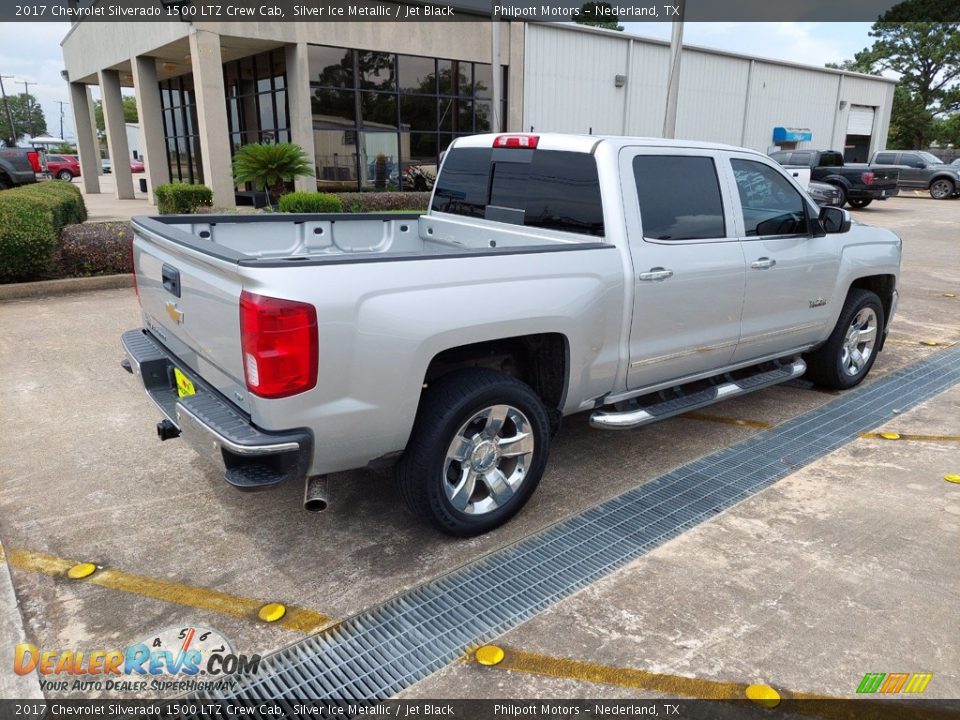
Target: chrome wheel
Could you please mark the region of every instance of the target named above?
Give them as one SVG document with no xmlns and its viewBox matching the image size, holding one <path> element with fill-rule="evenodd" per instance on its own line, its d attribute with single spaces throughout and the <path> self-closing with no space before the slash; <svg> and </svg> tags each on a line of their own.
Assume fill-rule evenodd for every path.
<svg viewBox="0 0 960 720">
<path fill-rule="evenodd" d="M 443 469 L 444 475 L 443 487 L 449 501 L 455 509 L 466 514 L 479 515 L 491 512 L 507 503 L 519 489 L 526 477 L 534 456 L 535 444 L 530 422 L 524 413 L 510 405 L 500 404 L 485 408 L 475 413 L 457 432 L 447 451 Z"/>
<path fill-rule="evenodd" d="M 870 307 L 864 307 L 855 316 L 848 329 L 842 346 L 841 365 L 844 372 L 851 377 L 859 375 L 872 357 L 877 337 L 878 326 L 877 313 Z"/>
<path fill-rule="evenodd" d="M 952 195 L 954 190 L 954 185 L 948 180 L 941 179 L 936 181 L 931 185 L 930 190 L 931 197 L 935 199 L 945 199 Z"/>
</svg>

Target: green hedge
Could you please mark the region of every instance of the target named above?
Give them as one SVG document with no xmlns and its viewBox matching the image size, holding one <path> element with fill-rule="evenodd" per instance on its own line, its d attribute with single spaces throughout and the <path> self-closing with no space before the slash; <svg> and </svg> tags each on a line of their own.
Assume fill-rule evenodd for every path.
<svg viewBox="0 0 960 720">
<path fill-rule="evenodd" d="M 61 181 L 47 181 L 20 186 L 4 192 L 5 195 L 25 198 L 39 205 L 49 212 L 54 231 L 58 237 L 66 226 L 85 222 L 87 218 L 87 212 L 84 201 L 79 189 L 70 183 Z"/>
<path fill-rule="evenodd" d="M 198 208 L 205 207 L 211 207 L 213 203 L 213 195 L 211 189 L 204 185 L 180 183 L 170 183 L 160 185 L 154 190 L 159 214 L 188 214 L 195 213 Z"/>
<path fill-rule="evenodd" d="M 430 196 L 430 192 L 358 192 L 356 193 L 335 193 L 341 202 L 345 212 L 358 213 L 390 211 L 426 211 Z"/>
<path fill-rule="evenodd" d="M 110 222 L 95 222 L 69 226 L 65 229 L 55 250 L 52 274 L 58 277 L 79 277 L 95 275 L 132 273 L 131 256 L 132 230 L 128 222 L 112 221 Z"/>
<path fill-rule="evenodd" d="M 279 197 L 279 211 L 285 213 L 342 213 L 342 204 L 340 198 L 334 195 L 320 192 L 293 192 Z"/>
<path fill-rule="evenodd" d="M 49 268 L 57 241 L 57 236 L 51 218 L 51 213 L 41 202 L 13 190 L 0 193 L 0 282 L 14 282 L 30 279 Z"/>
</svg>

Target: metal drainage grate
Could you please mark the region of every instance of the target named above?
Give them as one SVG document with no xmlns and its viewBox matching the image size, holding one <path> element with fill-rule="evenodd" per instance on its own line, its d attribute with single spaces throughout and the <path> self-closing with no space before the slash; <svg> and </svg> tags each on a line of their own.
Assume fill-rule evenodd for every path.
<svg viewBox="0 0 960 720">
<path fill-rule="evenodd" d="M 876 427 L 898 413 L 934 396 L 960 381 L 960 349 L 959 345 L 847 393 L 825 405 L 739 443 L 689 463 L 532 536 L 349 619 L 333 631 L 308 638 L 265 659 L 256 675 L 235 677 L 240 682 L 231 693 L 199 696 L 205 699 L 385 699 L 459 658 L 469 647 L 492 640 L 552 604 L 857 437 L 859 433 Z"/>
</svg>

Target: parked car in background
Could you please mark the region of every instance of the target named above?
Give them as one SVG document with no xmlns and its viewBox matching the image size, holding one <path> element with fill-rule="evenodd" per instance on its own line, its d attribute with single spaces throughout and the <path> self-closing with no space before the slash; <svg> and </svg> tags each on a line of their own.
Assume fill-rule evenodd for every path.
<svg viewBox="0 0 960 720">
<path fill-rule="evenodd" d="M 442 163 L 428 214 L 158 216 L 132 219 L 134 272 L 144 327 L 123 333 L 127 363 L 161 413 L 160 439 L 183 438 L 219 467 L 226 482 L 241 490 L 267 489 L 285 482 L 303 482 L 306 509 L 326 509 L 325 474 L 356 468 L 395 466 L 399 493 L 417 515 L 452 535 L 475 536 L 504 523 L 528 501 L 539 481 L 562 416 L 587 411 L 594 429 L 627 430 L 807 374 L 822 386 L 845 390 L 864 380 L 882 347 L 896 308 L 901 241 L 888 229 L 852 223 L 847 210 L 817 207 L 783 168 L 757 151 L 688 141 L 565 135 L 488 134 L 456 138 Z"/>
<path fill-rule="evenodd" d="M 64 181 L 70 181 L 75 177 L 79 177 L 81 173 L 80 168 L 79 159 L 77 155 L 56 154 L 47 156 L 47 170 L 51 176 Z"/>
<path fill-rule="evenodd" d="M 143 162 L 138 159 L 132 159 L 130 164 L 131 172 L 136 173 L 140 173 L 145 171 L 145 167 Z"/>
<path fill-rule="evenodd" d="M 916 189 L 927 190 L 932 198 L 943 200 L 960 195 L 960 170 L 957 166 L 957 160 L 953 165 L 949 165 L 930 153 L 923 151 L 880 151 L 873 156 L 872 165 L 896 167 L 899 171 L 898 186 L 902 189 Z"/>
<path fill-rule="evenodd" d="M 102 172 L 108 174 L 112 172 L 112 164 L 111 159 L 107 158 L 101 160 L 101 164 Z"/>
<path fill-rule="evenodd" d="M 876 200 L 883 200 L 898 194 L 897 182 L 898 170 L 890 168 L 876 168 L 863 165 L 845 165 L 843 156 L 839 151 L 821 150 L 793 150 L 772 152 L 770 157 L 788 169 L 799 168 L 810 168 L 811 180 L 830 184 L 841 191 L 842 199 L 841 206 L 846 203 L 855 208 L 864 208 Z"/>
<path fill-rule="evenodd" d="M 42 151 L 31 148 L 9 147 L 0 147 L 0 190 L 6 189 L 24 184 L 36 182 L 38 173 L 42 173 L 46 171 L 45 157 Z"/>
<path fill-rule="evenodd" d="M 815 181 L 810 181 L 806 187 L 808 193 L 820 208 L 829 206 L 842 207 L 844 199 L 842 191 L 837 187 L 826 183 Z"/>
</svg>

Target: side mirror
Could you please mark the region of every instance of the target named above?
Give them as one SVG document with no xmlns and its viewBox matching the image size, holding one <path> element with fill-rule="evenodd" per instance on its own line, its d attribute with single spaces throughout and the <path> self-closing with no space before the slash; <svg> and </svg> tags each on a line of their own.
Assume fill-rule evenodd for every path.
<svg viewBox="0 0 960 720">
<path fill-rule="evenodd" d="M 836 207 L 828 206 L 821 209 L 819 215 L 819 221 L 824 231 L 829 234 L 840 233 L 845 233 L 849 231 L 851 227 L 851 216 L 848 210 Z"/>
</svg>

